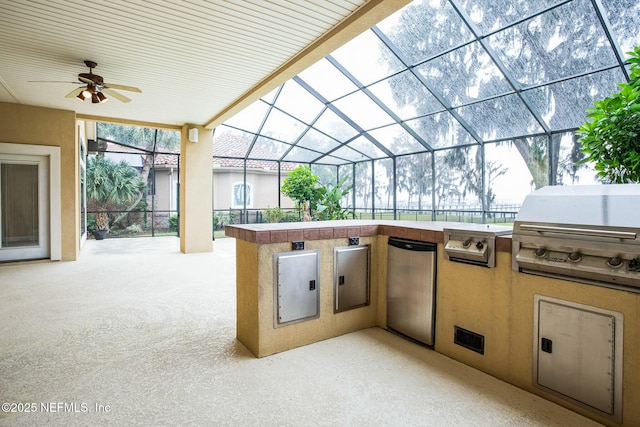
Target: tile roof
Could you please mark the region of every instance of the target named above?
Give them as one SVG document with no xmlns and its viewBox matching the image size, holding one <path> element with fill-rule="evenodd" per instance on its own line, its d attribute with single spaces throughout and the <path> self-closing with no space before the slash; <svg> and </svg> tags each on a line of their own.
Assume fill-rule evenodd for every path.
<svg viewBox="0 0 640 427">
<path fill-rule="evenodd" d="M 218 167 L 243 168 L 244 159 L 251 142 L 229 132 L 225 132 L 214 138 L 214 164 Z M 247 159 L 247 169 L 273 170 L 277 170 L 278 166 L 277 161 Z M 274 154 L 255 145 L 251 151 L 252 157 L 272 158 Z M 284 162 L 281 165 L 281 170 L 288 171 L 295 169 L 296 165 Z"/>
<path fill-rule="evenodd" d="M 214 154 L 213 163 L 215 168 L 237 168 L 242 169 L 244 164 L 244 158 L 250 146 L 250 142 L 238 136 L 228 133 L 224 133 L 219 136 L 215 137 L 213 142 L 214 146 Z M 176 150 L 174 155 L 169 152 L 157 153 L 155 156 L 155 165 L 177 166 L 179 157 L 179 150 Z M 277 161 L 259 160 L 248 159 L 247 162 L 247 169 L 276 171 L 278 167 Z M 107 142 L 107 152 L 116 152 L 138 154 L 142 156 L 147 153 L 129 146 L 122 145 L 112 142 Z M 268 158 L 274 154 L 255 146 L 252 150 L 252 155 Z M 295 169 L 296 165 L 291 163 L 281 162 L 281 171 L 290 171 Z"/>
</svg>

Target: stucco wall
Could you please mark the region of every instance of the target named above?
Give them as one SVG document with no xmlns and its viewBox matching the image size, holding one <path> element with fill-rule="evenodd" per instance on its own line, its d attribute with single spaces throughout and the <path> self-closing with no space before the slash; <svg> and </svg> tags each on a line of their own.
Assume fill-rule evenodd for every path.
<svg viewBox="0 0 640 427">
<path fill-rule="evenodd" d="M 155 210 L 166 210 L 177 209 L 176 201 L 177 201 L 176 186 L 175 184 L 178 180 L 178 168 L 156 169 L 155 172 L 155 183 L 154 206 Z"/>
<path fill-rule="evenodd" d="M 305 250 L 319 249 L 320 253 L 320 314 L 319 318 L 285 326 L 280 328 L 274 328 L 273 254 L 283 252 L 290 252 L 291 243 L 260 245 L 237 240 L 236 270 L 237 276 L 238 339 L 259 357 L 268 355 L 376 325 L 378 293 L 377 275 L 371 273 L 370 282 L 370 305 L 334 314 L 333 309 L 333 265 L 334 247 L 348 246 L 348 239 L 340 239 L 305 241 Z M 377 271 L 377 237 L 360 237 L 360 244 L 370 244 L 371 272 Z"/>
<path fill-rule="evenodd" d="M 624 317 L 623 392 L 623 425 L 640 425 L 640 408 L 636 403 L 640 401 L 640 385 L 637 381 L 640 376 L 640 335 L 637 330 L 640 323 L 640 294 L 520 273 L 511 270 L 511 253 L 497 252 L 496 268 L 485 268 L 445 260 L 443 244 L 438 247 L 437 298 L 436 303 L 436 339 L 435 350 L 446 355 L 531 392 L 542 395 L 546 398 L 608 425 L 615 424 L 566 401 L 557 398 L 534 387 L 532 377 L 533 347 L 534 296 L 538 294 L 622 313 Z M 454 344 L 454 329 L 456 325 L 485 336 L 485 353 L 480 354 Z"/>
<path fill-rule="evenodd" d="M 276 172 L 266 173 L 259 173 L 247 170 L 247 184 L 253 185 L 253 202 L 251 208 L 257 209 L 278 206 L 278 177 Z M 242 171 L 214 171 L 213 177 L 214 183 L 213 205 L 215 210 L 224 210 L 232 207 L 232 187 L 234 183 L 242 183 L 244 178 Z M 294 204 L 290 199 L 281 195 L 281 208 L 293 208 Z M 282 173 L 282 182 L 286 178 L 286 174 Z"/>
<path fill-rule="evenodd" d="M 62 220 L 61 224 L 62 246 L 62 261 L 77 260 L 79 249 L 79 149 L 76 134 L 76 117 L 74 111 L 68 111 L 0 102 L 0 142 L 9 143 L 38 145 L 59 147 L 61 154 L 61 192 Z"/>
</svg>

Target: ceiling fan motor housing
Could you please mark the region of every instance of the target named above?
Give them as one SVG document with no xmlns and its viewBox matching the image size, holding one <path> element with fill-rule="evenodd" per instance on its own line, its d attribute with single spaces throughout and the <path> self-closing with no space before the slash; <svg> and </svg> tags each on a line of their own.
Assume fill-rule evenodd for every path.
<svg viewBox="0 0 640 427">
<path fill-rule="evenodd" d="M 90 69 L 88 73 L 80 73 L 78 76 L 79 81 L 83 83 L 90 84 L 98 86 L 104 86 L 104 81 L 101 75 L 93 74 L 92 70 L 98 65 L 95 61 L 85 60 L 84 62 L 86 66 Z"/>
<path fill-rule="evenodd" d="M 98 75 L 90 73 L 80 73 L 78 76 L 79 81 L 84 82 L 82 83 L 93 84 L 99 86 L 103 86 L 104 82 L 102 77 Z"/>
</svg>

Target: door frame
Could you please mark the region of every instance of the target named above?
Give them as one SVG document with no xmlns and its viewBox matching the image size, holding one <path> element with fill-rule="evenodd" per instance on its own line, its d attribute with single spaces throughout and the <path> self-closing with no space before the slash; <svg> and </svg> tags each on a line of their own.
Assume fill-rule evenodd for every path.
<svg viewBox="0 0 640 427">
<path fill-rule="evenodd" d="M 48 157 L 49 163 L 49 227 L 50 260 L 54 261 L 58 261 L 62 259 L 61 200 L 61 162 L 60 147 L 46 146 L 26 144 L 4 143 L 0 142 L 0 153 L 14 155 L 39 156 Z"/>
</svg>

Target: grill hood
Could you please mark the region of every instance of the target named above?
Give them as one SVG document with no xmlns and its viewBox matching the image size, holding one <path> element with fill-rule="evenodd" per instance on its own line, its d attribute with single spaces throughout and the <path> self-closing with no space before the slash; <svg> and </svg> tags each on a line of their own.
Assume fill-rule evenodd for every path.
<svg viewBox="0 0 640 427">
<path fill-rule="evenodd" d="M 548 186 L 534 192 L 527 196 L 514 224 L 513 233 L 512 266 L 514 270 L 598 285 L 640 292 L 640 184 L 621 184 L 615 185 L 563 186 Z"/>
<path fill-rule="evenodd" d="M 548 186 L 538 190 L 527 196 L 516 218 L 515 227 L 524 222 L 563 224 L 573 224 L 582 226 L 635 228 L 640 228 L 640 184 L 620 184 L 617 185 Z"/>
</svg>

